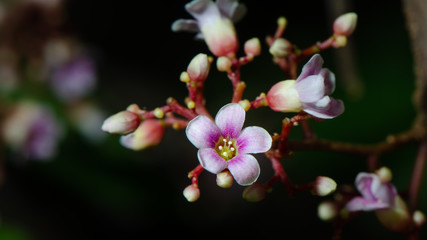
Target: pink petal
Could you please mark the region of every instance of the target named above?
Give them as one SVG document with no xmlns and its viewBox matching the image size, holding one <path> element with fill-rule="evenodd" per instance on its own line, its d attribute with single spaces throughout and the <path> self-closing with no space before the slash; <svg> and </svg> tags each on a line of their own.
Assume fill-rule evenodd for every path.
<svg viewBox="0 0 427 240">
<path fill-rule="evenodd" d="M 235 157 L 228 162 L 228 168 L 230 172 L 233 176 L 237 183 L 244 186 L 249 185 L 256 181 L 258 179 L 260 172 L 260 168 L 258 162 L 255 157 L 249 154 L 242 154 Z"/>
<path fill-rule="evenodd" d="M 319 74 L 320 75 L 324 78 L 325 91 L 325 95 L 330 95 L 335 89 L 335 74 L 333 73 L 329 70 L 325 68 L 322 68 Z"/>
<path fill-rule="evenodd" d="M 314 76 L 309 76 L 301 80 L 296 83 L 295 87 L 299 95 L 299 98 L 301 102 L 308 103 L 315 102 L 319 100 L 323 97 L 325 96 L 325 89 L 324 78 L 320 75 L 312 75 Z"/>
<path fill-rule="evenodd" d="M 314 103 L 304 103 L 303 106 L 303 110 L 313 116 L 318 118 L 327 119 L 333 118 L 343 113 L 344 109 L 344 105 L 342 101 L 341 100 L 337 100 L 328 96 L 326 96 Z"/>
<path fill-rule="evenodd" d="M 227 166 L 227 162 L 221 157 L 218 154 L 213 148 L 203 148 L 205 149 L 200 149 L 198 152 L 198 157 L 199 161 L 203 168 L 212 173 L 216 174 L 220 172 L 226 168 Z"/>
<path fill-rule="evenodd" d="M 359 173 L 356 179 L 356 185 L 359 191 L 365 198 L 383 202 L 389 206 L 393 206 L 395 202 L 395 198 L 397 194 L 396 190 L 392 184 L 388 183 L 384 183 L 380 180 L 376 174 L 364 173 Z"/>
<path fill-rule="evenodd" d="M 313 55 L 311 58 L 304 66 L 301 72 L 301 73 L 297 79 L 297 82 L 311 75 L 317 75 L 320 71 L 324 61 L 323 61 L 322 57 L 318 54 Z"/>
<path fill-rule="evenodd" d="M 239 104 L 234 103 L 230 103 L 222 107 L 218 112 L 215 119 L 216 124 L 221 131 L 223 137 L 227 137 L 235 139 L 239 136 L 245 120 L 245 116 L 246 112 Z"/>
<path fill-rule="evenodd" d="M 374 201 L 368 200 L 362 197 L 356 197 L 347 203 L 346 208 L 350 211 L 371 211 L 379 209 L 382 209 L 390 207 L 391 206 L 383 202 L 378 201 Z"/>
<path fill-rule="evenodd" d="M 185 5 L 185 7 L 188 13 L 190 13 L 199 23 L 199 27 L 207 22 L 220 18 L 221 16 L 220 12 L 217 6 L 213 1 L 209 0 L 193 0 Z"/>
<path fill-rule="evenodd" d="M 213 121 L 207 117 L 202 115 L 199 115 L 188 123 L 186 130 L 186 135 L 189 140 L 195 147 L 200 148 L 214 147 L 219 138 L 221 134 L 220 131 Z"/>
<path fill-rule="evenodd" d="M 272 139 L 269 133 L 264 129 L 260 127 L 253 126 L 243 129 L 240 135 L 237 140 L 238 150 L 239 154 L 246 153 L 260 153 L 268 151 L 271 147 L 272 143 Z"/>
</svg>

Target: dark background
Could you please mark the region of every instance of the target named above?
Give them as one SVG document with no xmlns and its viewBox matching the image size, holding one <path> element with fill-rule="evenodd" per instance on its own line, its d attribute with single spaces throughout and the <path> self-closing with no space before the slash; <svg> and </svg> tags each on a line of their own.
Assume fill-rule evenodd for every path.
<svg viewBox="0 0 427 240">
<path fill-rule="evenodd" d="M 23 166 L 10 161 L 6 163 L 6 177 L 0 192 L 1 239 L 139 239 L 170 235 L 181 237 L 274 236 L 290 239 L 330 239 L 333 229 L 331 224 L 320 221 L 317 217 L 317 204 L 330 197 L 320 198 L 304 192 L 291 199 L 280 184 L 275 185 L 273 191 L 260 203 L 249 203 L 241 198 L 243 187 L 236 184 L 230 189 L 221 189 L 215 185 L 215 175 L 205 172 L 200 177 L 201 198 L 196 203 L 187 203 L 181 192 L 190 182 L 186 176 L 198 163 L 195 149 L 186 139 L 184 132 L 167 129 L 166 136 L 159 146 L 139 152 L 133 152 L 120 146 L 117 136 L 109 136 L 103 144 L 95 146 L 88 143 L 74 132 L 69 132 L 60 147 L 60 154 L 49 163 L 31 162 Z M 97 61 L 99 84 L 95 95 L 98 102 L 111 114 L 120 111 L 133 102 L 150 110 L 163 104 L 170 95 L 182 102 L 186 94 L 185 85 L 179 81 L 179 76 L 195 54 L 208 51 L 204 43 L 195 41 L 192 34 L 170 32 L 171 23 L 178 18 L 192 18 L 184 9 L 185 1 L 96 1 L 74 0 L 68 2 L 66 12 L 80 40 L 89 46 Z M 346 109 L 343 115 L 335 119 L 313 124 L 316 134 L 322 138 L 359 143 L 371 143 L 384 140 L 387 135 L 409 129 L 415 116 L 411 98 L 414 87 L 412 57 L 400 1 L 394 0 L 387 1 L 374 0 L 370 1 L 349 1 L 349 10 L 358 13 L 358 27 L 349 42 L 356 69 L 356 78 L 361 81 L 363 91 L 355 93 L 339 79 L 348 79 L 347 73 L 339 71 L 337 52 L 343 49 L 331 49 L 322 53 L 327 67 L 337 74 L 337 89 L 333 96 L 344 100 Z M 264 38 L 275 31 L 277 17 L 284 15 L 288 20 L 285 37 L 302 48 L 329 37 L 332 32 L 332 22 L 338 15 L 331 14 L 329 5 L 339 1 L 243 1 L 248 7 L 247 16 L 235 26 L 242 46 L 248 38 L 257 37 L 262 41 L 263 54 L 242 69 L 242 78 L 248 85 L 243 98 L 253 99 L 261 92 L 266 92 L 276 82 L 286 78 L 279 68 L 272 63 Z M 296 152 L 294 157 L 282 162 L 293 183 L 305 183 L 320 175 L 332 177 L 339 184 L 353 184 L 356 174 L 367 169 L 364 159 L 353 156 L 319 152 Z M 358 216 L 344 228 L 343 239 L 404 239 L 403 235 L 391 233 L 379 224 L 372 212 Z M 399 190 L 407 189 L 417 148 L 409 146 L 381 157 L 380 162 L 393 170 L 393 182 Z M 214 64 L 206 89 L 207 107 L 213 114 L 231 99 L 231 87 L 225 75 L 216 71 Z M 247 113 L 246 126 L 259 125 L 272 132 L 280 131 L 281 119 L 286 115 L 272 112 L 267 109 L 259 109 Z M 261 182 L 268 180 L 273 174 L 268 160 L 260 154 Z M 427 185 L 424 184 L 420 202 L 422 211 L 427 212 Z M 301 138 L 300 129 L 294 128 L 292 138 Z"/>
</svg>

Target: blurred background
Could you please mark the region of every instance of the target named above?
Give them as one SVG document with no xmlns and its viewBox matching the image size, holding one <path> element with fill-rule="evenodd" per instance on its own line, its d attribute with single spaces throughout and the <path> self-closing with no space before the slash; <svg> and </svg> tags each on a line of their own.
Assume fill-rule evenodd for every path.
<svg viewBox="0 0 427 240">
<path fill-rule="evenodd" d="M 60 0 L 6 0 L 0 2 L 0 111 L 3 137 L 0 141 L 1 174 L 0 179 L 0 239 L 15 240 L 40 239 L 139 239 L 151 236 L 215 236 L 219 237 L 252 235 L 331 239 L 333 226 L 318 219 L 317 207 L 320 202 L 333 197 L 317 197 L 305 192 L 290 199 L 280 184 L 275 185 L 272 192 L 261 203 L 249 203 L 240 197 L 244 188 L 235 184 L 228 190 L 216 186 L 215 175 L 204 172 L 200 178 L 201 199 L 189 204 L 181 192 L 190 182 L 186 174 L 198 165 L 195 148 L 187 141 L 184 131 L 167 129 L 164 139 L 158 146 L 139 152 L 134 152 L 121 146 L 118 137 L 102 133 L 100 127 L 104 119 L 133 103 L 150 110 L 163 105 L 170 95 L 183 103 L 187 91 L 179 76 L 193 57 L 200 52 L 209 53 L 203 42 L 194 41 L 192 33 L 173 33 L 170 29 L 171 23 L 178 18 L 192 18 L 184 9 L 185 1 L 120 2 L 116 1 Z M 410 129 L 415 115 L 412 99 L 414 87 L 413 61 L 400 0 L 342 1 L 338 0 L 304 1 L 242 1 L 248 8 L 247 14 L 236 26 L 241 45 L 250 38 L 257 37 L 262 41 L 263 54 L 242 69 L 242 79 L 248 86 L 243 97 L 251 100 L 285 77 L 280 69 L 273 64 L 264 37 L 275 33 L 277 17 L 284 16 L 289 20 L 284 36 L 302 49 L 331 36 L 333 19 L 345 12 L 354 10 L 358 15 L 358 25 L 346 48 L 328 50 L 322 53 L 325 65 L 337 75 L 337 89 L 333 96 L 344 100 L 346 111 L 336 119 L 311 124 L 318 137 L 356 143 L 373 143 L 384 140 L 387 135 Z M 354 156 L 320 152 L 296 152 L 293 158 L 281 161 L 293 183 L 307 183 L 320 175 L 332 177 L 339 184 L 352 184 L 357 174 L 367 169 L 365 159 Z M 343 239 L 404 239 L 403 235 L 391 233 L 379 224 L 373 212 L 360 215 L 344 227 Z M 400 191 L 408 188 L 417 147 L 409 146 L 382 156 L 379 161 L 393 171 L 393 182 Z M 213 69 L 206 83 L 207 108 L 213 114 L 231 100 L 232 88 L 226 75 Z M 245 125 L 258 125 L 272 132 L 280 132 L 282 118 L 290 115 L 275 113 L 266 108 L 249 111 Z M 261 182 L 267 181 L 273 174 L 269 160 L 260 154 Z M 427 185 L 424 184 L 420 200 L 422 212 L 427 213 Z M 299 128 L 294 128 L 291 139 L 300 139 L 302 135 Z M 427 236 L 425 226 L 421 236 Z"/>
</svg>

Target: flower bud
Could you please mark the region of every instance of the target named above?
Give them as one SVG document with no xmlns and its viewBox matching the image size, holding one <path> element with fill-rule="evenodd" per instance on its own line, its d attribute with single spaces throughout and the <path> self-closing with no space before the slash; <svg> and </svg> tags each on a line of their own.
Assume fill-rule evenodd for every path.
<svg viewBox="0 0 427 240">
<path fill-rule="evenodd" d="M 244 52 L 245 52 L 247 56 L 259 56 L 261 52 L 261 45 L 259 39 L 255 37 L 256 38 L 249 39 L 249 40 L 245 42 L 244 47 Z"/>
<path fill-rule="evenodd" d="M 325 201 L 321 203 L 320 203 L 318 207 L 318 216 L 321 220 L 325 221 L 329 221 L 333 219 L 337 216 L 338 212 L 337 206 L 331 201 Z"/>
<path fill-rule="evenodd" d="M 210 67 L 210 63 L 207 55 L 206 54 L 202 54 L 200 53 L 193 58 L 188 66 L 187 71 L 187 73 L 191 81 L 197 82 L 201 82 L 205 81 L 209 73 Z"/>
<path fill-rule="evenodd" d="M 238 42 L 234 26 L 230 19 L 223 18 L 219 18 L 212 21 L 206 21 L 201 24 L 201 31 L 203 34 L 206 43 L 213 54 L 218 57 L 223 56 L 230 57 L 234 56 L 238 48 Z"/>
<path fill-rule="evenodd" d="M 115 114 L 111 116 L 105 120 L 102 126 L 102 130 L 109 133 L 114 134 L 118 134 L 123 135 L 128 134 L 136 130 L 140 122 L 140 118 L 136 113 L 129 111 L 125 110 Z"/>
<path fill-rule="evenodd" d="M 378 219 L 382 224 L 384 226 L 388 229 L 395 232 L 402 232 L 400 233 L 408 232 L 412 227 L 413 222 L 407 207 L 405 203 L 398 194 L 395 198 L 394 206 L 389 208 L 376 210 L 375 212 Z"/>
<path fill-rule="evenodd" d="M 132 104 L 128 106 L 126 110 L 137 114 L 140 114 L 144 112 L 144 110 L 143 110 L 136 104 Z"/>
<path fill-rule="evenodd" d="M 270 89 L 266 96 L 267 104 L 268 102 L 269 107 L 275 111 L 286 112 L 298 112 L 302 110 L 302 104 L 299 98 L 299 94 L 295 88 L 296 80 L 286 80 L 277 83 Z"/>
<path fill-rule="evenodd" d="M 348 13 L 347 13 L 340 16 L 334 21 L 333 26 L 333 30 L 335 35 L 345 36 L 347 37 L 351 35 L 354 31 L 357 24 L 357 14 L 352 12 Z"/>
<path fill-rule="evenodd" d="M 415 224 L 417 227 L 421 227 L 425 222 L 426 221 L 425 216 L 422 211 L 416 210 L 413 214 L 413 220 Z"/>
<path fill-rule="evenodd" d="M 232 186 L 233 182 L 233 177 L 229 171 L 227 170 L 224 171 L 217 174 L 216 182 L 219 187 L 226 188 L 230 188 Z"/>
<path fill-rule="evenodd" d="M 227 72 L 231 70 L 232 64 L 231 60 L 229 58 L 225 57 L 219 57 L 217 60 L 217 67 L 218 71 L 223 72 Z"/>
<path fill-rule="evenodd" d="M 386 167 L 381 167 L 381 168 L 375 171 L 376 176 L 377 175 L 381 182 L 386 183 L 391 181 L 392 177 L 392 173 L 390 169 Z"/>
<path fill-rule="evenodd" d="M 326 196 L 335 191 L 337 186 L 336 182 L 332 179 L 328 177 L 320 176 L 318 177 L 317 177 L 315 183 L 314 181 L 313 189 L 313 193 L 319 196 Z"/>
<path fill-rule="evenodd" d="M 264 199 L 266 195 L 266 190 L 264 185 L 260 183 L 256 182 L 251 185 L 245 188 L 245 189 L 243 192 L 243 198 L 250 202 L 258 202 Z"/>
<path fill-rule="evenodd" d="M 196 185 L 192 184 L 191 184 L 184 189 L 183 194 L 186 199 L 190 202 L 194 202 L 198 200 L 200 196 L 200 191 L 198 187 Z"/>
<path fill-rule="evenodd" d="M 279 38 L 274 41 L 269 50 L 270 53 L 275 57 L 281 58 L 285 57 L 291 52 L 292 48 L 292 44 L 287 40 L 283 38 Z"/>
<path fill-rule="evenodd" d="M 126 135 L 121 137 L 120 142 L 124 147 L 131 149 L 136 151 L 144 149 L 150 146 L 157 145 L 162 140 L 165 130 L 164 126 L 161 120 L 152 119 L 148 119 L 143 121 L 133 133 Z"/>
</svg>

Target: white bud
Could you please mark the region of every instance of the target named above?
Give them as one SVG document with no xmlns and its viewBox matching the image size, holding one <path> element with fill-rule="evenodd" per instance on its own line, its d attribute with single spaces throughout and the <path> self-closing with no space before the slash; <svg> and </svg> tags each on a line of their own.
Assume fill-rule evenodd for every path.
<svg viewBox="0 0 427 240">
<path fill-rule="evenodd" d="M 226 188 L 230 188 L 232 186 L 233 182 L 233 177 L 229 171 L 227 170 L 226 170 L 222 172 L 217 174 L 216 182 L 219 187 Z"/>
<path fill-rule="evenodd" d="M 183 194 L 186 199 L 190 202 L 194 202 L 198 200 L 200 196 L 200 191 L 198 187 L 196 185 L 192 184 L 191 184 L 184 189 Z"/>
<path fill-rule="evenodd" d="M 283 38 L 279 38 L 274 41 L 269 50 L 270 53 L 275 57 L 282 58 L 288 56 L 292 49 L 292 44 L 287 40 Z"/>
<path fill-rule="evenodd" d="M 229 58 L 225 57 L 219 57 L 217 60 L 217 67 L 218 71 L 225 72 L 227 72 L 231 70 L 232 64 L 231 60 Z"/>
<path fill-rule="evenodd" d="M 339 35 L 348 37 L 349 36 L 353 33 L 356 27 L 357 23 L 357 14 L 352 12 L 348 13 L 347 13 L 340 16 L 334 21 L 333 26 L 333 30 L 335 35 Z"/>
<path fill-rule="evenodd" d="M 249 39 L 249 40 L 245 42 L 244 47 L 244 52 L 245 52 L 247 56 L 259 56 L 261 52 L 261 45 L 259 39 L 255 37 L 256 38 Z"/>
<path fill-rule="evenodd" d="M 139 125 L 140 121 L 140 120 L 139 116 L 135 113 L 130 111 L 125 110 L 111 116 L 105 120 L 102 126 L 102 130 L 109 133 L 115 134 L 119 134 L 124 135 L 132 132 L 136 130 Z"/>
<path fill-rule="evenodd" d="M 326 201 L 319 204 L 318 209 L 318 216 L 321 220 L 325 221 L 329 221 L 336 217 L 338 213 L 337 207 L 333 202 L 329 201 Z"/>
<path fill-rule="evenodd" d="M 317 177 L 315 183 L 314 181 L 313 189 L 313 193 L 319 196 L 324 196 L 328 195 L 336 190 L 337 185 L 335 181 L 328 177 L 320 176 L 318 177 Z"/>
</svg>

